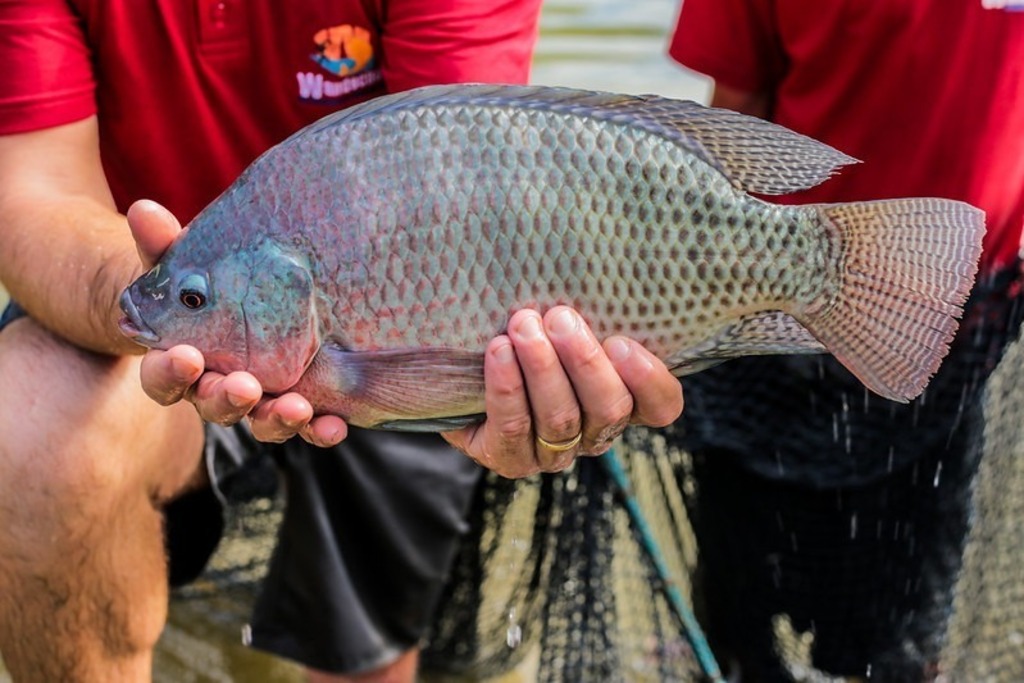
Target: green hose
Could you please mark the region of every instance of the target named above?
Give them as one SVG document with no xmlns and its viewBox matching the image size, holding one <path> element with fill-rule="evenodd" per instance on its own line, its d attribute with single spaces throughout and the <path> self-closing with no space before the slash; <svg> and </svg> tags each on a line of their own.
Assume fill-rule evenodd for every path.
<svg viewBox="0 0 1024 683">
<path fill-rule="evenodd" d="M 686 636 L 704 674 L 714 683 L 725 683 L 721 672 L 709 645 L 696 618 L 684 599 L 678 585 L 673 579 L 658 545 L 634 495 L 626 471 L 613 448 L 601 456 L 601 463 L 620 493 L 634 527 L 640 536 L 643 545 L 654 566 L 672 608 L 683 627 Z"/>
</svg>

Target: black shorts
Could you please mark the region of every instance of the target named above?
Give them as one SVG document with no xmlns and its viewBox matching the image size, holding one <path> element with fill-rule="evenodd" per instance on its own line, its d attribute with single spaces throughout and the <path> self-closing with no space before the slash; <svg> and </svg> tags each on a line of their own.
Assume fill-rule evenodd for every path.
<svg viewBox="0 0 1024 683">
<path fill-rule="evenodd" d="M 340 673 L 357 672 L 382 666 L 421 642 L 427 631 L 459 544 L 468 527 L 467 515 L 482 469 L 434 434 L 403 434 L 352 429 L 346 441 L 331 449 L 318 449 L 297 438 L 280 445 L 256 442 L 243 425 L 230 428 L 207 425 L 206 462 L 213 487 L 188 494 L 170 504 L 166 509 L 168 544 L 172 582 L 183 583 L 197 575 L 211 555 L 223 529 L 221 504 L 227 499 L 248 497 L 254 492 L 238 490 L 253 483 L 253 471 L 272 461 L 281 473 L 286 503 L 278 540 L 252 619 L 252 645 L 318 669 Z M 25 313 L 12 302 L 0 317 L 0 328 Z"/>
<path fill-rule="evenodd" d="M 208 430 L 207 462 L 222 487 L 232 481 L 223 464 L 270 454 L 282 472 L 286 503 L 278 541 L 252 617 L 252 645 L 320 669 L 335 672 L 355 672 L 382 666 L 421 642 L 426 633 L 461 539 L 468 530 L 467 515 L 482 469 L 433 434 L 404 434 L 352 429 L 342 445 L 322 450 L 295 438 L 282 445 L 257 443 L 241 426 L 230 429 L 211 426 Z"/>
</svg>

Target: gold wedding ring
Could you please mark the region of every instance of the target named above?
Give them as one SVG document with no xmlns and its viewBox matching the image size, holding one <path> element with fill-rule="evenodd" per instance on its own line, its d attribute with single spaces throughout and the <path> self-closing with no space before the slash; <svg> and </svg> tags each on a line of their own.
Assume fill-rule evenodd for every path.
<svg viewBox="0 0 1024 683">
<path fill-rule="evenodd" d="M 540 445 L 553 452 L 562 452 L 570 450 L 576 447 L 581 442 L 583 434 L 582 429 L 576 436 L 566 441 L 554 443 L 548 442 L 540 436 L 536 435 L 536 440 Z"/>
</svg>

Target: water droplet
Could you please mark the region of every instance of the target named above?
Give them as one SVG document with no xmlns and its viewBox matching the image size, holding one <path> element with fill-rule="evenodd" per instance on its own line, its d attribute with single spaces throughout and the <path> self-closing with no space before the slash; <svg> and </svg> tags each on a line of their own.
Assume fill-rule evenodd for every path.
<svg viewBox="0 0 1024 683">
<path fill-rule="evenodd" d="M 513 624 L 508 627 L 506 634 L 506 643 L 509 648 L 514 649 L 520 645 L 522 640 L 522 628 L 517 624 Z"/>
<path fill-rule="evenodd" d="M 508 615 L 508 627 L 506 631 L 506 643 L 508 647 L 513 649 L 519 646 L 522 641 L 522 627 L 517 623 L 515 607 L 510 607 Z"/>
<path fill-rule="evenodd" d="M 939 488 L 940 479 L 942 471 L 942 461 L 939 461 L 936 468 L 935 474 L 933 480 L 933 488 Z"/>
<path fill-rule="evenodd" d="M 250 624 L 244 624 L 241 629 L 241 642 L 243 646 L 247 647 L 251 646 L 252 642 L 252 628 Z"/>
<path fill-rule="evenodd" d="M 851 540 L 856 538 L 858 526 L 858 518 L 857 513 L 852 513 L 850 520 L 850 536 Z"/>
</svg>

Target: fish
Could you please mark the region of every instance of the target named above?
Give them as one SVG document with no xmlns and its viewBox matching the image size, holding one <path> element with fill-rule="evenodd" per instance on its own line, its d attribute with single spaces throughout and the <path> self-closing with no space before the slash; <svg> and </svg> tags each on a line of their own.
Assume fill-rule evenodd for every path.
<svg viewBox="0 0 1024 683">
<path fill-rule="evenodd" d="M 904 403 L 921 393 L 947 353 L 978 267 L 985 212 L 963 202 L 937 198 L 886 199 L 851 203 L 783 205 L 769 199 L 818 185 L 857 160 L 823 143 L 761 119 L 684 100 L 544 86 L 464 84 L 421 88 L 381 97 L 322 118 L 265 152 L 186 226 L 154 267 L 131 284 L 121 296 L 121 332 L 150 349 L 190 343 L 204 354 L 209 370 L 251 372 L 269 395 L 295 390 L 308 398 L 317 414 L 335 414 L 356 426 L 407 431 L 445 431 L 481 420 L 484 412 L 483 351 L 518 309 L 570 305 L 580 312 L 600 340 L 619 333 L 639 341 L 680 377 L 742 355 L 831 353 L 874 393 Z"/>
</svg>

